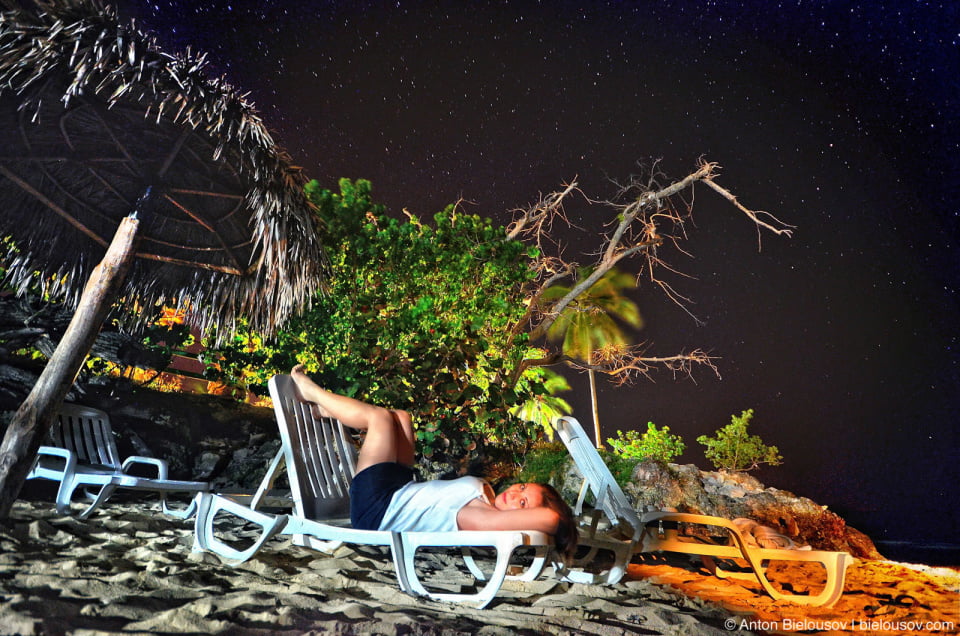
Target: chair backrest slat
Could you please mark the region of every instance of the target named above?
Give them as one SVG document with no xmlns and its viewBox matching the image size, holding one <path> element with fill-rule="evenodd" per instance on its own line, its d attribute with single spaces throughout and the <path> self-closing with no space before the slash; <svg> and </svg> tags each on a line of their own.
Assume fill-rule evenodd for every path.
<svg viewBox="0 0 960 636">
<path fill-rule="evenodd" d="M 554 427 L 590 488 L 596 500 L 595 507 L 603 511 L 608 518 L 621 521 L 633 527 L 640 527 L 640 520 L 638 514 L 601 457 L 592 442 L 576 419 L 571 417 L 561 417 L 554 420 Z"/>
<path fill-rule="evenodd" d="M 319 496 L 327 497 L 340 495 L 336 487 L 340 470 L 338 458 L 333 454 L 329 452 L 332 448 L 329 437 L 329 427 L 325 418 L 312 418 L 313 425 L 311 439 L 311 446 L 315 467 L 316 480 Z"/>
<path fill-rule="evenodd" d="M 97 441 L 94 436 L 94 432 L 95 424 L 93 420 L 80 416 L 76 416 L 72 419 L 74 442 L 82 451 L 78 453 L 80 461 L 90 464 L 99 464 L 99 454 L 96 444 Z"/>
<path fill-rule="evenodd" d="M 77 455 L 79 461 L 85 461 L 86 453 L 82 445 L 77 446 L 75 433 L 74 416 L 68 412 L 64 412 L 61 407 L 58 417 L 51 430 L 51 442 L 55 443 L 58 441 L 57 445 Z"/>
<path fill-rule="evenodd" d="M 317 464 L 316 449 L 313 442 L 316 435 L 315 428 L 315 423 L 310 413 L 310 409 L 308 404 L 298 402 L 291 395 L 289 404 L 295 420 L 297 463 L 302 471 L 302 477 L 299 481 L 300 488 L 308 490 L 307 494 L 312 498 L 323 497 L 322 481 L 324 477 L 322 470 Z"/>
<path fill-rule="evenodd" d="M 88 464 L 92 463 L 90 456 L 90 449 L 84 431 L 83 422 L 80 416 L 76 415 L 68 415 L 66 428 L 69 432 L 69 438 L 72 450 L 76 453 L 79 462 Z"/>
<path fill-rule="evenodd" d="M 322 419 L 324 424 L 324 449 L 329 462 L 338 466 L 337 470 L 330 473 L 333 478 L 330 483 L 329 495 L 349 497 L 350 484 L 355 474 L 355 461 L 357 454 L 357 448 L 350 440 L 346 428 L 338 420 L 327 417 Z"/>
<path fill-rule="evenodd" d="M 58 415 L 57 419 L 53 424 L 48 434 L 48 443 L 52 446 L 63 448 L 67 448 L 67 443 L 64 438 L 64 434 L 62 422 L 62 415 Z"/>
<path fill-rule="evenodd" d="M 96 454 L 97 460 L 100 464 L 110 465 L 113 459 L 110 455 L 110 444 L 108 440 L 112 440 L 112 431 L 103 420 L 95 420 L 91 419 L 89 429 L 92 435 L 93 445 L 93 449 Z"/>
<path fill-rule="evenodd" d="M 310 404 L 302 399 L 292 379 L 287 374 L 272 377 L 269 384 L 279 428 L 291 491 L 298 514 L 310 519 L 340 518 L 349 516 L 349 487 L 355 471 L 356 449 L 350 440 L 344 426 L 337 420 L 316 416 Z"/>
<path fill-rule="evenodd" d="M 48 444 L 66 449 L 74 453 L 81 464 L 101 465 L 120 470 L 121 466 L 114 436 L 108 415 L 104 412 L 90 407 L 72 404 L 63 404 L 59 409 L 57 418 L 48 435 Z"/>
</svg>

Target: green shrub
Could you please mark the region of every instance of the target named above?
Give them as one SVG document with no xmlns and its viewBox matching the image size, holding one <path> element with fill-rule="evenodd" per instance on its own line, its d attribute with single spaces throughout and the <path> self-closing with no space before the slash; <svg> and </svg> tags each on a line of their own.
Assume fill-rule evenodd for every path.
<svg viewBox="0 0 960 636">
<path fill-rule="evenodd" d="M 515 481 L 531 483 L 549 483 L 560 489 L 564 486 L 565 476 L 571 461 L 569 453 L 562 443 L 550 442 L 537 445 L 525 455 L 523 464 L 515 477 Z M 600 455 L 610 470 L 616 482 L 623 488 L 632 478 L 638 460 L 624 457 L 606 450 L 600 450 Z M 593 499 L 592 495 L 587 498 L 587 503 L 591 504 Z M 576 487 L 581 486 L 578 481 Z"/>
<path fill-rule="evenodd" d="M 731 416 L 731 423 L 717 431 L 715 437 L 701 436 L 697 438 L 698 442 L 706 446 L 705 456 L 718 469 L 732 471 L 747 471 L 755 469 L 761 464 L 780 465 L 782 459 L 776 446 L 766 446 L 758 436 L 748 434 L 747 428 L 754 413 L 753 408 L 742 412 L 741 417 Z"/>
<path fill-rule="evenodd" d="M 571 456 L 562 444 L 554 442 L 538 444 L 524 456 L 523 463 L 518 474 L 518 480 L 522 482 L 560 484 Z"/>
<path fill-rule="evenodd" d="M 652 422 L 648 422 L 646 431 L 642 436 L 635 430 L 630 430 L 626 434 L 618 430 L 616 439 L 608 438 L 607 442 L 612 448 L 614 453 L 624 458 L 640 460 L 651 459 L 666 463 L 683 453 L 686 447 L 680 436 L 670 434 L 668 425 L 659 430 Z"/>
<path fill-rule="evenodd" d="M 535 368 L 515 378 L 523 358 L 543 356 L 529 347 L 529 336 L 520 329 L 527 311 L 525 288 L 537 275 L 531 266 L 537 250 L 510 238 L 499 224 L 451 205 L 428 220 L 408 214 L 403 219 L 387 214 L 385 206 L 374 202 L 369 181 L 341 179 L 339 193 L 324 189 L 314 180 L 306 186 L 307 197 L 317 208 L 329 261 L 328 279 L 308 308 L 285 323 L 275 337 L 268 339 L 242 331 L 216 347 L 211 340 L 204 356 L 210 378 L 230 384 L 245 384 L 263 394 L 270 375 L 287 372 L 294 363 L 303 363 L 314 379 L 330 390 L 371 403 L 406 409 L 413 417 L 420 453 L 435 464 L 462 467 L 490 446 L 527 450 L 543 429 L 528 423 L 525 402 L 538 399 L 543 407 L 562 408 L 545 383 L 546 374 Z"/>
</svg>

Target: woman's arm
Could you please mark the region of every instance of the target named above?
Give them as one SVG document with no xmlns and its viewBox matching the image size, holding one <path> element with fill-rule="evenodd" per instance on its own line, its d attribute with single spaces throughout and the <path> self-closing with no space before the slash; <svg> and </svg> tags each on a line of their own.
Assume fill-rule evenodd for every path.
<svg viewBox="0 0 960 636">
<path fill-rule="evenodd" d="M 560 519 L 558 514 L 550 508 L 540 507 L 510 510 L 500 510 L 476 498 L 459 510 L 457 517 L 458 529 L 465 530 L 493 531 L 498 530 L 527 530 L 544 532 L 550 534 L 555 534 Z"/>
</svg>

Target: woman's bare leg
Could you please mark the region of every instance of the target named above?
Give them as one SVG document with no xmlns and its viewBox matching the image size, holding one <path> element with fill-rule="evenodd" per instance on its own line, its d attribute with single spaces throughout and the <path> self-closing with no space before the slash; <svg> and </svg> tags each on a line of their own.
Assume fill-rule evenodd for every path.
<svg viewBox="0 0 960 636">
<path fill-rule="evenodd" d="M 305 374 L 301 365 L 297 365 L 290 373 L 304 400 L 316 403 L 326 414 L 338 420 L 348 427 L 366 431 L 366 436 L 359 452 L 356 468 L 357 472 L 377 463 L 396 462 L 409 466 L 413 465 L 415 453 L 415 438 L 410 416 L 406 411 L 386 409 L 328 391 L 315 383 Z"/>
</svg>

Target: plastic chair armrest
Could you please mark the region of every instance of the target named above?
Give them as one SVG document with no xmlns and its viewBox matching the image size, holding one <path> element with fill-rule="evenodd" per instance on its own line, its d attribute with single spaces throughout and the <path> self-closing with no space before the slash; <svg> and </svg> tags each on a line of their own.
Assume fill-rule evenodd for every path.
<svg viewBox="0 0 960 636">
<path fill-rule="evenodd" d="M 64 474 L 75 472 L 76 463 L 77 463 L 76 455 L 71 451 L 63 448 L 51 446 L 39 446 L 37 453 L 37 459 L 42 455 L 61 457 L 65 460 Z"/>
<path fill-rule="evenodd" d="M 130 466 L 137 464 L 156 466 L 158 472 L 157 477 L 158 480 L 166 480 L 168 477 L 168 465 L 165 460 L 140 456 L 131 456 L 124 459 L 121 469 L 125 474 Z"/>
</svg>

